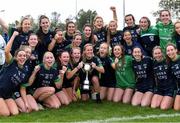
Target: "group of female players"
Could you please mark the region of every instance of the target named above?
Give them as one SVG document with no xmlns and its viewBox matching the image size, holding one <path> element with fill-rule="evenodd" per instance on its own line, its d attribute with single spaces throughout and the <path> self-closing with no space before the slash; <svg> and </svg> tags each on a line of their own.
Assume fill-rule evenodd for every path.
<svg viewBox="0 0 180 123">
<path fill-rule="evenodd" d="M 31 29 L 31 22 L 29 18 L 23 18 L 18 28 L 11 28 L 0 18 L 0 23 L 4 30 L 11 32 L 10 39 L 5 47 L 5 63 L 1 66 L 0 79 L 0 115 L 5 116 L 16 115 L 20 112 L 24 112 L 39 111 L 42 107 L 53 108 L 59 108 L 63 105 L 67 105 L 79 99 L 86 101 L 91 98 L 95 99 L 97 103 L 101 103 L 101 100 L 105 100 L 130 104 L 134 106 L 149 106 L 153 108 L 169 109 L 173 107 L 176 110 L 180 110 L 180 58 L 178 54 L 180 50 L 180 22 L 172 23 L 170 13 L 167 9 L 160 12 L 160 20 L 156 26 L 151 26 L 149 18 L 145 17 L 140 18 L 139 25 L 135 25 L 135 20 L 132 14 L 126 15 L 125 18 L 126 26 L 123 31 L 117 30 L 117 24 L 116 7 L 111 7 L 113 14 L 113 20 L 105 27 L 101 16 L 94 17 L 93 27 L 89 24 L 85 24 L 83 28 L 83 32 L 77 31 L 75 23 L 71 21 L 67 23 L 65 32 L 58 28 L 53 31 L 50 30 L 50 21 L 48 17 L 44 15 L 40 16 L 39 21 L 39 29 L 35 34 Z M 86 64 L 90 65 L 88 69 L 84 68 Z M 90 83 L 85 83 L 86 79 Z"/>
</svg>

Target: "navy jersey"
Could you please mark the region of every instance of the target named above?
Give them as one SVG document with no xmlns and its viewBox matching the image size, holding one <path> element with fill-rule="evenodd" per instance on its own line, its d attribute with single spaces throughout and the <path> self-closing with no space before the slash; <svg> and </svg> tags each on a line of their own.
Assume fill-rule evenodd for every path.
<svg viewBox="0 0 180 123">
<path fill-rule="evenodd" d="M 138 28 L 139 30 L 139 25 L 136 25 L 132 27 L 124 27 L 123 32 L 126 32 L 124 31 L 129 30 L 131 33 L 132 39 L 136 41 L 140 40 L 139 39 L 139 35 L 137 31 Z"/>
<path fill-rule="evenodd" d="M 141 45 L 147 54 L 148 56 L 152 56 L 152 51 L 155 46 L 159 46 L 159 39 L 158 30 L 154 27 L 149 27 L 148 30 L 144 31 L 141 31 L 140 36 L 141 34 L 140 39 L 139 41 Z"/>
<path fill-rule="evenodd" d="M 83 48 L 85 44 L 86 46 L 87 43 L 94 44 L 94 39 L 91 37 L 95 35 L 93 35 L 87 39 L 86 39 L 84 35 L 82 37 L 82 44 L 81 42 Z"/>
<path fill-rule="evenodd" d="M 56 59 L 59 54 L 60 53 L 65 50 L 65 47 L 69 45 L 69 42 L 67 40 L 63 40 L 63 42 L 61 43 L 55 43 L 55 45 L 52 51 L 52 52 L 54 55 Z"/>
<path fill-rule="evenodd" d="M 170 88 L 174 88 L 174 84 L 172 78 L 170 77 L 172 77 L 170 69 L 166 61 L 167 60 L 164 60 L 160 62 L 156 61 L 153 62 L 153 69 L 154 75 L 156 82 L 156 86 L 158 89 L 162 89 L 165 90 Z"/>
<path fill-rule="evenodd" d="M 0 88 L 1 92 L 4 92 L 3 93 L 3 94 L 8 95 L 12 95 L 15 90 L 17 90 L 17 87 L 18 89 L 20 85 L 25 87 L 27 86 L 28 78 L 27 74 L 28 72 L 26 68 L 24 67 L 22 68 L 18 67 L 18 65 L 16 61 L 15 60 L 10 64 L 9 64 L 3 68 L 2 74 L 0 76 Z M 2 95 L 0 95 L 0 96 L 2 96 Z"/>
<path fill-rule="evenodd" d="M 100 59 L 105 70 L 105 73 L 102 73 L 101 76 L 100 80 L 102 83 L 107 82 L 111 83 L 109 82 L 113 83 L 111 82 L 115 83 L 116 81 L 115 70 L 113 69 L 111 65 L 112 65 L 113 61 L 110 57 L 101 58 L 100 56 Z"/>
<path fill-rule="evenodd" d="M 117 45 L 121 45 L 119 44 L 123 45 L 123 32 L 119 30 L 114 34 L 111 34 L 110 37 L 111 41 L 110 39 L 110 46 L 113 47 Z"/>
<path fill-rule="evenodd" d="M 179 36 L 176 32 L 175 38 L 176 44 L 178 51 L 180 51 L 180 34 Z"/>
<path fill-rule="evenodd" d="M 77 63 L 76 63 L 71 60 L 67 67 L 69 72 L 70 71 L 71 71 L 77 67 L 80 62 L 80 61 Z M 77 76 L 79 76 L 79 71 L 77 71 L 74 76 L 73 78 Z"/>
<path fill-rule="evenodd" d="M 37 47 L 34 51 L 33 49 L 32 52 L 31 56 L 35 57 L 35 59 L 33 60 L 37 66 L 40 62 L 39 59 L 39 50 L 38 52 Z"/>
<path fill-rule="evenodd" d="M 39 61 L 42 61 L 43 56 L 46 51 L 48 51 L 48 45 L 49 45 L 51 41 L 54 36 L 54 32 L 50 31 L 46 34 L 42 33 L 43 32 L 39 33 L 39 31 L 37 34 L 39 41 L 38 47 L 37 47 L 39 54 Z"/>
<path fill-rule="evenodd" d="M 178 88 L 180 88 L 180 56 L 178 56 L 177 60 L 173 61 L 170 62 L 170 66 L 171 72 L 173 76 L 172 80 L 173 79 L 174 79 L 176 83 Z"/>
<path fill-rule="evenodd" d="M 107 42 L 107 31 L 105 27 L 104 27 L 100 30 L 92 32 L 95 34 L 93 35 L 96 35 L 98 39 L 95 43 L 96 43 L 95 48 L 96 50 L 95 51 L 96 53 L 99 49 L 100 44 L 103 42 Z"/>
<path fill-rule="evenodd" d="M 20 32 L 16 29 L 14 29 L 14 31 L 18 31 L 19 33 L 19 35 L 15 37 L 11 50 L 11 54 L 14 55 L 15 51 L 22 45 L 28 45 L 28 39 L 29 35 L 33 32 L 32 31 L 26 32 L 28 33 Z"/>
<path fill-rule="evenodd" d="M 65 40 L 69 43 L 67 44 L 71 44 L 73 39 L 73 36 L 70 36 L 66 33 L 68 32 L 65 32 L 64 36 Z"/>
<path fill-rule="evenodd" d="M 63 81 L 62 88 L 67 88 L 72 87 L 72 84 L 71 84 L 74 79 L 73 77 L 69 79 L 67 79 L 66 73 L 67 75 L 66 71 L 64 74 Z M 63 66 L 59 64 L 55 64 L 57 65 L 57 70 L 59 71 L 60 69 L 61 71 Z M 70 64 L 69 64 L 65 67 L 67 67 L 67 70 L 72 69 Z"/>
<path fill-rule="evenodd" d="M 54 83 L 59 81 L 60 78 L 58 77 L 59 73 L 58 70 L 52 67 L 48 70 L 45 68 L 43 64 L 40 65 L 40 70 L 37 72 L 36 77 L 35 83 L 37 84 L 35 84 L 37 88 L 39 87 L 54 86 Z"/>
<path fill-rule="evenodd" d="M 127 45 L 126 41 L 124 44 L 125 54 L 128 55 L 132 55 L 133 48 L 135 47 L 139 47 L 141 50 L 144 56 L 145 54 L 146 56 L 146 53 L 143 49 L 141 45 L 136 41 L 132 41 L 132 45 Z"/>
<path fill-rule="evenodd" d="M 134 58 L 133 63 L 133 68 L 135 73 L 136 81 L 136 86 L 147 87 L 152 87 L 154 84 L 153 67 L 152 69 L 153 62 L 151 58 L 146 56 L 140 61 L 136 61 Z"/>
</svg>

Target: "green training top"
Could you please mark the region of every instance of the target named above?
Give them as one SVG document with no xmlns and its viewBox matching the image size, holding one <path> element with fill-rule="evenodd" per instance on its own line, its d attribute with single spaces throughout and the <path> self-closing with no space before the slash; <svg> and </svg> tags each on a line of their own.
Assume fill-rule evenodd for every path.
<svg viewBox="0 0 180 123">
<path fill-rule="evenodd" d="M 159 34 L 160 41 L 160 45 L 164 52 L 166 47 L 166 46 L 168 43 L 172 43 L 176 44 L 175 41 L 174 36 L 173 36 L 175 31 L 173 23 L 171 21 L 168 25 L 164 25 L 162 22 L 158 22 L 156 26 L 158 30 Z"/>
<path fill-rule="evenodd" d="M 122 60 L 120 57 L 119 61 L 118 66 L 115 71 L 116 77 L 116 87 L 119 88 L 125 89 L 128 88 L 134 88 L 135 84 L 135 76 L 133 71 L 132 62 L 132 57 L 127 55 L 125 57 L 125 62 L 123 66 L 122 64 Z"/>
</svg>

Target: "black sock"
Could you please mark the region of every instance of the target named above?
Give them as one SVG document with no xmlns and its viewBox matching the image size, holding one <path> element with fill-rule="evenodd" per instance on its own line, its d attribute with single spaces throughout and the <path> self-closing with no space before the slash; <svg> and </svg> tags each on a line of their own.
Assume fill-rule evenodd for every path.
<svg viewBox="0 0 180 123">
<path fill-rule="evenodd" d="M 97 103 L 101 103 L 100 94 L 101 93 L 97 93 L 96 96 L 96 101 Z"/>
</svg>

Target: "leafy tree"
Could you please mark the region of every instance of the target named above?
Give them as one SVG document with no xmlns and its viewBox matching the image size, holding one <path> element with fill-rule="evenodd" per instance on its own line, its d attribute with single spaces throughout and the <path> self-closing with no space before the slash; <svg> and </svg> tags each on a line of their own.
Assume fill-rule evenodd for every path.
<svg viewBox="0 0 180 123">
<path fill-rule="evenodd" d="M 65 29 L 65 24 L 61 22 L 60 18 L 61 14 L 56 12 L 52 12 L 51 15 L 51 29 L 54 30 L 55 28 L 59 28 L 63 30 Z"/>
<path fill-rule="evenodd" d="M 97 14 L 97 12 L 95 11 L 90 11 L 92 10 L 84 11 L 82 8 L 78 13 L 76 19 L 77 26 L 78 30 L 80 30 L 81 31 L 83 27 L 86 23 L 90 23 L 92 25 L 93 24 L 93 20 Z"/>
<path fill-rule="evenodd" d="M 180 12 L 180 0 L 160 0 L 159 5 L 160 8 L 170 10 L 170 12 L 171 12 L 173 17 L 175 18 L 179 18 Z M 157 11 L 152 14 L 155 16 L 159 15 L 159 11 Z"/>
</svg>

